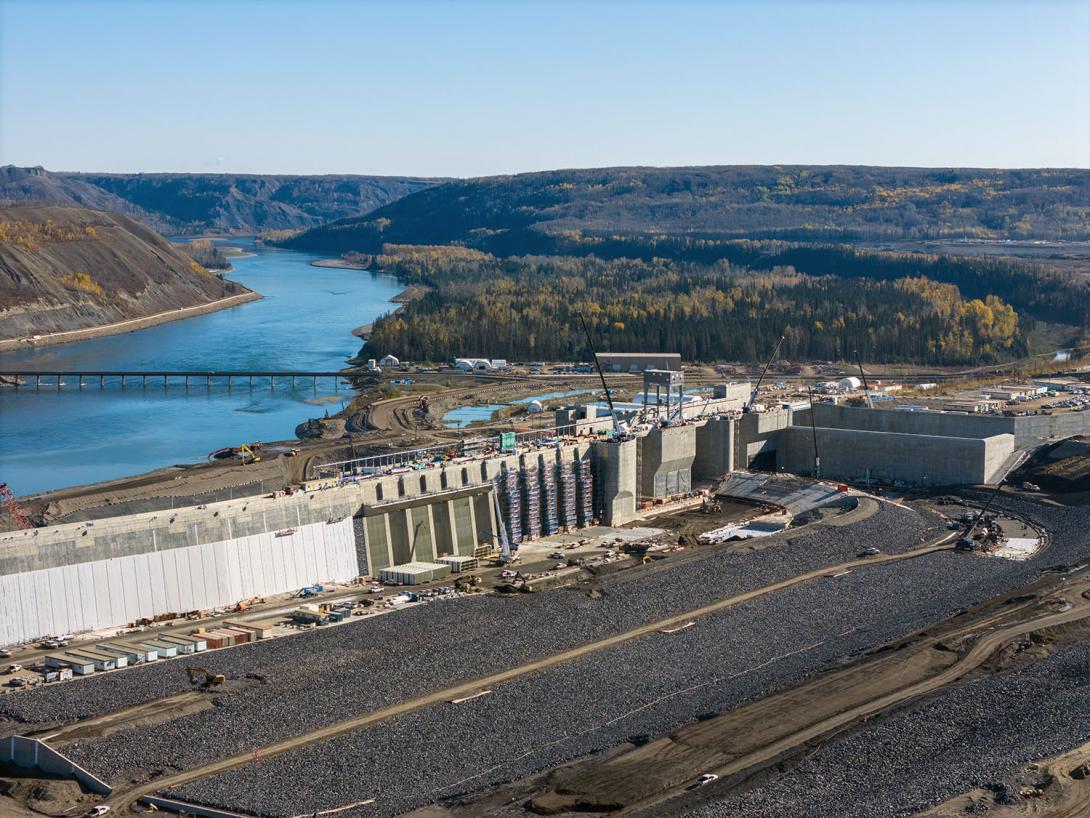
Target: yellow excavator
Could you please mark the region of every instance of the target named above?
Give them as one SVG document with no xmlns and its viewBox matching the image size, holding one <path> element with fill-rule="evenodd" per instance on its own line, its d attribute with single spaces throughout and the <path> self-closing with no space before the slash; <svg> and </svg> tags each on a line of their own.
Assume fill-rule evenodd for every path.
<svg viewBox="0 0 1090 818">
<path fill-rule="evenodd" d="M 254 452 L 252 447 L 244 444 L 239 447 L 239 451 L 243 464 L 250 463 L 255 463 L 260 461 L 261 457 Z M 249 461 L 247 461 L 247 455 L 250 457 Z M 255 446 L 258 444 L 253 444 L 251 445 Z"/>
<path fill-rule="evenodd" d="M 200 687 L 205 689 L 221 685 L 225 680 L 224 674 L 213 674 L 203 667 L 193 666 L 188 666 L 186 669 L 188 679 L 191 684 L 199 684 Z"/>
</svg>

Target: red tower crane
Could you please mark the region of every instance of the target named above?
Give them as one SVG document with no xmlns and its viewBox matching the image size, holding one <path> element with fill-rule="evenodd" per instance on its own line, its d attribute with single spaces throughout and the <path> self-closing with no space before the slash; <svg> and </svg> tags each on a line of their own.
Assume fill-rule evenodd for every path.
<svg viewBox="0 0 1090 818">
<path fill-rule="evenodd" d="M 12 492 L 7 483 L 0 483 L 0 504 L 6 502 L 9 514 L 19 527 L 25 529 L 29 529 L 33 527 L 31 523 L 16 500 Z"/>
</svg>

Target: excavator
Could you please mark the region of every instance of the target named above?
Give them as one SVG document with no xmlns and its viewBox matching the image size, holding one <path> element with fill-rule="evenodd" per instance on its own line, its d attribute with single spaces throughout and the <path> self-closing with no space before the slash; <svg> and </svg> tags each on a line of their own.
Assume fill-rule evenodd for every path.
<svg viewBox="0 0 1090 818">
<path fill-rule="evenodd" d="M 194 666 L 187 666 L 186 671 L 188 679 L 191 684 L 199 685 L 202 689 L 206 689 L 221 685 L 225 680 L 224 674 L 213 674 L 204 667 Z"/>
</svg>

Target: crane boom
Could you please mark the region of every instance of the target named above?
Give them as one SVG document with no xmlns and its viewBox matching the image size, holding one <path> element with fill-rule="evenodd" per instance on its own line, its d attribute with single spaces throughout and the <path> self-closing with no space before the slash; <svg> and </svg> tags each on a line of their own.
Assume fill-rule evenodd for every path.
<svg viewBox="0 0 1090 818">
<path fill-rule="evenodd" d="M 856 353 L 856 357 L 864 389 L 865 399 L 868 407 L 873 409 L 873 405 L 869 391 L 869 387 L 860 357 L 858 351 Z"/>
<path fill-rule="evenodd" d="M 625 435 L 625 431 L 618 420 L 610 392 L 604 376 L 593 341 L 590 331 L 581 313 L 578 313 L 579 320 L 585 333 L 590 351 L 593 357 L 596 368 L 599 375 L 609 408 L 615 435 L 618 439 Z"/>
<path fill-rule="evenodd" d="M 757 383 L 752 392 L 749 400 L 742 411 L 747 413 L 751 411 L 758 395 L 759 389 L 771 365 L 777 356 L 782 345 L 785 339 L 785 335 L 782 335 L 775 347 L 771 356 L 765 366 Z"/>
</svg>

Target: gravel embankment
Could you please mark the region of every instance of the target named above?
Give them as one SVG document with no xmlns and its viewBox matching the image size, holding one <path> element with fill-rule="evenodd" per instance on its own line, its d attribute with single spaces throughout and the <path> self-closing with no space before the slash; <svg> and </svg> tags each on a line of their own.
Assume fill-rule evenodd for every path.
<svg viewBox="0 0 1090 818">
<path fill-rule="evenodd" d="M 1001 676 L 982 678 L 947 691 L 943 696 L 832 743 L 794 769 L 753 790 L 712 802 L 692 811 L 660 806 L 653 815 L 691 818 L 742 816 L 753 818 L 902 818 L 980 786 L 1002 787 L 1009 797 L 1017 797 L 1018 787 L 1008 783 L 1025 763 L 1064 752 L 1090 739 L 1090 644 L 1083 643 L 1063 650 L 1033 667 Z"/>
<path fill-rule="evenodd" d="M 507 684 L 469 705 L 439 705 L 387 722 L 380 727 L 346 735 L 179 789 L 174 795 L 189 800 L 280 815 L 303 813 L 375 797 L 366 815 L 394 815 L 438 799 L 516 778 L 639 735 L 658 735 L 707 713 L 721 712 L 805 678 L 843 656 L 883 642 L 954 613 L 957 609 L 1004 591 L 1037 573 L 1035 565 L 946 553 L 810 583 L 703 618 L 696 627 L 672 636 L 655 634 Z M 1067 552 L 1086 551 L 1087 516 L 1084 512 L 1048 514 L 1057 524 L 1056 545 Z M 795 815 L 790 806 L 766 814 Z M 884 746 L 884 753 L 899 752 L 895 743 Z M 744 810 L 711 814 L 749 814 Z"/>
<path fill-rule="evenodd" d="M 1031 579 L 1041 567 L 1088 553 L 1086 510 L 1044 510 L 1057 527 L 1053 548 L 1034 561 L 1017 563 L 946 553 L 811 582 L 702 619 L 696 627 L 672 636 L 652 635 L 505 685 L 471 705 L 434 707 L 361 731 L 182 788 L 180 797 L 280 814 L 328 808 L 375 796 L 380 802 L 366 814 L 392 814 L 445 795 L 513 778 L 638 734 L 655 735 L 709 712 L 719 712 L 815 673 L 839 657 L 889 640 Z M 658 565 L 610 577 L 600 598 L 575 589 L 509 599 L 486 597 L 420 607 L 369 621 L 207 655 L 201 662 L 236 679 L 255 672 L 268 678 L 217 698 L 217 707 L 173 721 L 67 745 L 65 752 L 116 783 L 144 777 L 147 770 L 183 769 L 359 714 L 383 705 L 494 671 L 850 557 L 871 543 L 887 551 L 910 548 L 935 535 L 940 527 L 933 518 L 884 505 L 876 515 L 846 529 L 821 526 L 785 535 L 759 551 Z M 8 697 L 0 713 L 39 725 L 103 712 L 189 688 L 179 663 L 167 663 Z"/>
</svg>

